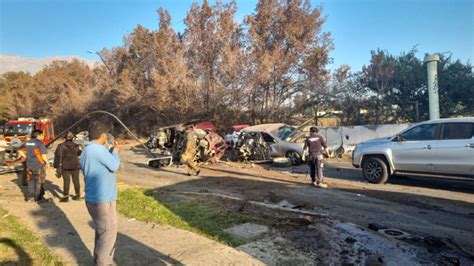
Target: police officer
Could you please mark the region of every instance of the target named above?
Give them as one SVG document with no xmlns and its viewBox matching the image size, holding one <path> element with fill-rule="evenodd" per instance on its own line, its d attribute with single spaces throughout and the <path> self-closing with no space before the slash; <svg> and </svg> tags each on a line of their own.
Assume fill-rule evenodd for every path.
<svg viewBox="0 0 474 266">
<path fill-rule="evenodd" d="M 308 160 L 307 160 L 310 170 L 310 175 L 312 182 L 316 187 L 320 187 L 324 188 L 328 186 L 323 182 L 323 148 L 326 149 L 327 147 L 326 141 L 323 136 L 319 134 L 319 131 L 317 127 L 310 127 L 310 135 L 306 138 L 303 149 L 305 152 L 306 148 L 308 152 Z M 315 177 L 317 173 L 317 178 Z"/>
<path fill-rule="evenodd" d="M 196 137 L 195 135 L 193 126 L 188 126 L 185 131 L 185 143 L 183 148 L 183 152 L 181 158 L 181 162 L 187 164 L 188 168 L 188 175 L 190 176 L 194 174 L 194 175 L 198 176 L 200 172 L 200 170 L 197 165 L 194 161 L 195 156 L 197 152 L 196 141 Z"/>
<path fill-rule="evenodd" d="M 57 169 L 56 176 L 59 178 L 63 177 L 63 196 L 64 196 L 61 200 L 63 203 L 69 201 L 69 191 L 71 180 L 74 186 L 75 194 L 72 198 L 74 200 L 80 200 L 80 189 L 79 172 L 80 166 L 79 157 L 78 157 L 81 153 L 80 145 L 73 142 L 75 136 L 72 132 L 68 132 L 65 136 L 65 141 L 57 146 L 54 157 L 54 162 L 53 166 Z"/>
<path fill-rule="evenodd" d="M 42 131 L 38 130 L 34 130 L 31 134 L 31 139 L 26 141 L 23 145 L 24 151 L 20 149 L 19 153 L 21 157 L 26 159 L 26 170 L 28 185 L 28 195 L 24 200 L 30 201 L 33 199 L 38 202 L 44 201 L 44 195 L 45 193 L 44 184 L 46 177 L 46 170 L 49 166 L 49 163 L 47 155 L 47 150 L 45 146 L 42 141 L 43 139 L 43 135 Z"/>
</svg>

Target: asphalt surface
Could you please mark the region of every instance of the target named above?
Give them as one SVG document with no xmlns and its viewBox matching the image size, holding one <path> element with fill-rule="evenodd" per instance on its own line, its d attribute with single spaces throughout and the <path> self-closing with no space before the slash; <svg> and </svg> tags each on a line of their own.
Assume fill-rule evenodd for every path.
<svg viewBox="0 0 474 266">
<path fill-rule="evenodd" d="M 307 165 L 285 168 L 274 168 L 270 164 L 258 165 L 227 162 L 202 166 L 201 176 L 187 176 L 185 167 L 171 166 L 160 169 L 151 169 L 146 166 L 147 159 L 139 149 L 130 149 L 121 154 L 123 164 L 117 176 L 119 180 L 129 184 L 155 188 L 173 192 L 209 192 L 240 197 L 247 200 L 276 203 L 285 200 L 309 210 L 325 213 L 334 219 L 355 224 L 365 228 L 371 223 L 378 223 L 390 228 L 402 230 L 414 236 L 427 237 L 435 237 L 445 240 L 450 239 L 466 251 L 474 254 L 474 180 L 443 179 L 420 177 L 392 177 L 387 184 L 379 185 L 366 183 L 360 170 L 353 168 L 348 160 L 328 160 L 325 165 L 325 180 L 329 185 L 329 189 L 320 189 L 310 185 Z"/>
</svg>

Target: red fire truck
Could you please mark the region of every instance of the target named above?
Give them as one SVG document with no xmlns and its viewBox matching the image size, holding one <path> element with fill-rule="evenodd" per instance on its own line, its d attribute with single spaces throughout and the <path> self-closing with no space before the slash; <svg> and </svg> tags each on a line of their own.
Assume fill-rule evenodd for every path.
<svg viewBox="0 0 474 266">
<path fill-rule="evenodd" d="M 45 145 L 52 141 L 54 138 L 54 128 L 52 119 L 44 118 L 34 119 L 36 118 L 18 118 L 17 120 L 9 121 L 5 124 L 3 133 L 5 138 L 5 141 L 9 142 L 16 137 L 24 142 L 34 129 L 40 130 L 43 132 Z"/>
</svg>

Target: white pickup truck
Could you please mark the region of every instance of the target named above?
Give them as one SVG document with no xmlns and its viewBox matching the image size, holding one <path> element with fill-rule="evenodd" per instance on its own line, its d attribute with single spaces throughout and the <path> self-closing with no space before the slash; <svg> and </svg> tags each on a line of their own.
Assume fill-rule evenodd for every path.
<svg viewBox="0 0 474 266">
<path fill-rule="evenodd" d="M 458 176 L 474 178 L 474 116 L 464 118 L 455 118 L 432 120 L 417 124 L 392 137 L 364 142 L 357 145 L 353 152 L 352 161 L 353 167 L 362 168 L 364 177 L 371 183 L 385 183 L 391 175 L 398 174 L 436 176 Z"/>
</svg>

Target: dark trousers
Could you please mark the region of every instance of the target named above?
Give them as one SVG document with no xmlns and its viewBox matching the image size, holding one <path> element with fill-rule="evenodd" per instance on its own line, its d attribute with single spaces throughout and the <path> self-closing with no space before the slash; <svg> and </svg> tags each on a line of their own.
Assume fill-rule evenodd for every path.
<svg viewBox="0 0 474 266">
<path fill-rule="evenodd" d="M 5 150 L 2 148 L 0 148 L 0 165 L 3 165 L 4 163 L 5 154 L 6 154 Z"/>
<path fill-rule="evenodd" d="M 323 178 L 323 159 L 315 159 L 311 158 L 308 160 L 308 164 L 310 169 L 310 175 L 312 182 L 318 181 L 316 182 L 322 182 Z M 317 175 L 317 180 L 316 177 L 316 173 Z"/>
<path fill-rule="evenodd" d="M 71 178 L 72 176 L 72 181 L 74 186 L 75 194 L 76 196 L 80 196 L 80 188 L 79 173 L 79 169 L 75 169 L 77 170 L 62 170 L 63 184 L 63 195 L 68 197 L 70 188 Z"/>
<path fill-rule="evenodd" d="M 28 191 L 28 197 L 29 199 L 34 198 L 35 201 L 39 201 L 44 199 L 45 192 L 44 183 L 46 175 L 45 170 L 46 169 L 42 168 L 37 170 L 27 169 Z"/>
</svg>

